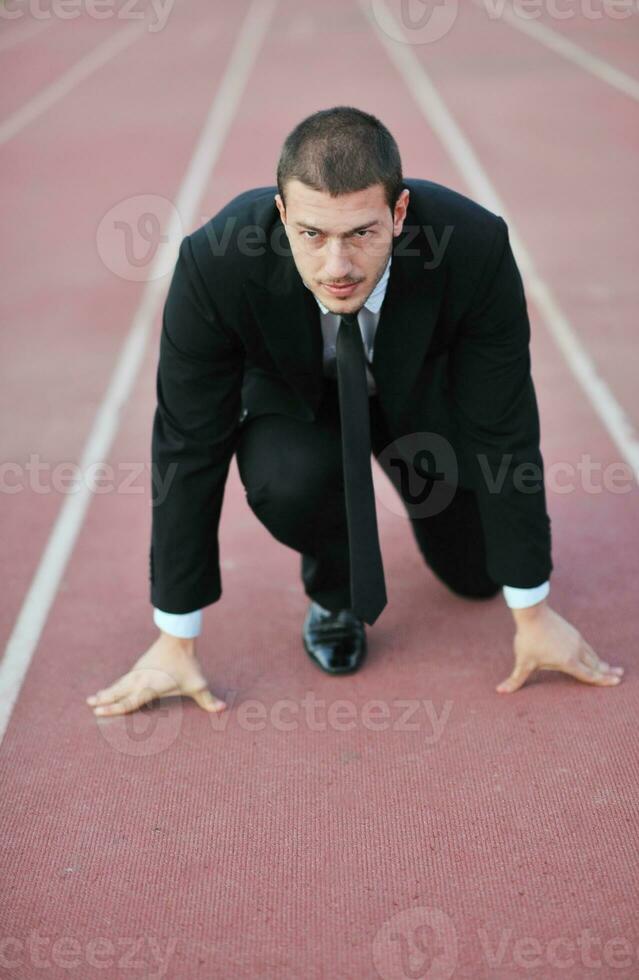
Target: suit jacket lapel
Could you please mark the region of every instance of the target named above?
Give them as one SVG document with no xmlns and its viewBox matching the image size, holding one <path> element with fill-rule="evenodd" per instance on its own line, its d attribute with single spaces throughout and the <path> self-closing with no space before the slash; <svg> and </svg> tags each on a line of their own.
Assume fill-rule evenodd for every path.
<svg viewBox="0 0 639 980">
<path fill-rule="evenodd" d="M 388 284 L 375 337 L 372 371 L 375 378 L 381 403 L 390 422 L 399 418 L 415 383 L 432 338 L 442 298 L 444 274 L 440 267 L 432 268 L 427 266 L 432 257 L 431 248 L 421 234 L 411 241 L 411 227 L 407 218 L 408 228 L 396 239 Z"/>
<path fill-rule="evenodd" d="M 291 256 L 278 256 L 276 262 L 269 253 L 270 260 L 265 284 L 252 279 L 245 282 L 245 291 L 256 319 L 261 328 L 264 342 L 269 352 L 286 379 L 303 400 L 316 412 L 321 400 L 323 385 L 323 339 L 318 305 L 312 293 L 304 284 Z"/>
</svg>

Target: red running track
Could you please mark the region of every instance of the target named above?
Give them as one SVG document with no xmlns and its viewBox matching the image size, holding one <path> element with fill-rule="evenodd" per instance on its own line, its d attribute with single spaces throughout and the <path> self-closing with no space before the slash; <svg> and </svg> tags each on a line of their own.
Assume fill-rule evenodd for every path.
<svg viewBox="0 0 639 980">
<path fill-rule="evenodd" d="M 83 699 L 127 670 L 154 637 L 147 588 L 149 442 L 159 315 L 107 457 L 120 492 L 94 494 L 6 724 L 0 755 L 3 797 L 0 973 L 14 978 L 59 977 L 405 978 L 639 977 L 637 805 L 636 553 L 637 483 L 609 476 L 629 463 L 560 350 L 542 310 L 530 300 L 533 368 L 540 408 L 554 546 L 551 602 L 606 658 L 627 668 L 617 689 L 591 688 L 559 674 L 539 674 L 515 695 L 500 698 L 493 689 L 511 667 L 512 619 L 500 597 L 485 604 L 454 598 L 422 565 L 406 522 L 382 504 L 378 509 L 391 603 L 369 636 L 368 665 L 348 680 L 323 676 L 305 656 L 299 635 L 306 606 L 295 553 L 278 545 L 250 512 L 233 462 L 221 523 L 224 599 L 207 610 L 199 654 L 214 691 L 230 705 L 218 718 L 174 697 L 128 717 L 97 720 Z M 136 26 L 123 17 L 60 19 L 30 33 L 34 4 L 17 20 L 0 22 L 8 78 L 0 97 L 0 122 L 42 108 L 4 142 L 2 383 L 4 576 L 0 607 L 3 648 L 9 641 L 67 493 L 52 484 L 61 464 L 78 462 L 147 284 L 114 274 L 100 257 L 100 222 L 113 207 L 143 194 L 175 202 L 212 101 L 220 90 L 251 6 L 177 1 L 159 30 L 152 7 L 133 40 L 94 69 L 90 54 Z M 639 421 L 636 381 L 638 101 L 470 2 L 439 41 L 409 46 L 476 152 L 534 262 L 636 435 Z M 379 114 L 398 138 L 407 175 L 429 177 L 476 196 L 390 58 L 365 4 L 279 0 L 247 76 L 235 114 L 184 234 L 246 187 L 271 183 L 281 139 L 300 117 L 318 108 L 348 102 Z M 544 11 L 539 22 L 630 77 L 636 70 L 639 18 L 587 17 L 584 2 L 561 23 Z M 90 71 L 48 105 L 54 86 L 83 60 Z M 589 479 L 578 472 L 587 457 L 595 467 Z"/>
</svg>

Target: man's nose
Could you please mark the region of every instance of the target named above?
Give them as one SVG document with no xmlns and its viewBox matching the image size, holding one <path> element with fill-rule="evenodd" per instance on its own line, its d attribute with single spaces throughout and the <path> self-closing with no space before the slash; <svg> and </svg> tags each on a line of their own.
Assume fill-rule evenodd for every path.
<svg viewBox="0 0 639 980">
<path fill-rule="evenodd" d="M 324 273 L 325 278 L 329 280 L 340 280 L 346 278 L 350 275 L 352 268 L 352 264 L 348 252 L 348 247 L 346 243 L 339 241 L 329 241 L 327 244 L 327 249 Z"/>
</svg>

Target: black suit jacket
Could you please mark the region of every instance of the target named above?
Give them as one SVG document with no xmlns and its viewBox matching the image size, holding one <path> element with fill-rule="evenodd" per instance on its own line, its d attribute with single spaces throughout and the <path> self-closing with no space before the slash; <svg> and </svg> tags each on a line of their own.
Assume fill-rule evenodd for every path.
<svg viewBox="0 0 639 980">
<path fill-rule="evenodd" d="M 548 578 L 552 569 L 550 523 L 546 509 L 537 402 L 530 370 L 530 328 L 521 278 L 512 253 L 505 220 L 453 190 L 428 180 L 406 179 L 410 200 L 404 230 L 394 243 L 390 277 L 376 335 L 372 365 L 382 408 L 392 437 L 419 430 L 442 433 L 451 443 L 458 458 L 460 483 L 476 490 L 485 539 L 489 575 L 499 584 L 532 588 Z M 218 530 L 226 479 L 243 421 L 270 411 L 310 421 L 315 418 L 324 385 L 320 315 L 317 302 L 297 272 L 274 201 L 275 186 L 245 191 L 182 242 L 164 309 L 157 377 L 157 401 L 152 434 L 153 509 L 150 559 L 151 603 L 166 612 L 184 613 L 217 601 L 221 594 Z M 438 262 L 433 243 L 448 242 Z"/>
</svg>

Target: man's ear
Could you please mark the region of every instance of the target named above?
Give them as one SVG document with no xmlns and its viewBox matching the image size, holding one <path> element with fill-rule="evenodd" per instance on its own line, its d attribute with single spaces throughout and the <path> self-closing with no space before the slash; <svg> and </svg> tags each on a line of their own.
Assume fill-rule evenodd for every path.
<svg viewBox="0 0 639 980">
<path fill-rule="evenodd" d="M 396 201 L 393 216 L 393 235 L 396 237 L 401 233 L 406 215 L 411 192 L 405 187 Z"/>
<path fill-rule="evenodd" d="M 286 225 L 286 213 L 285 206 L 280 194 L 278 192 L 274 197 L 275 202 L 279 212 L 282 222 Z"/>
</svg>

